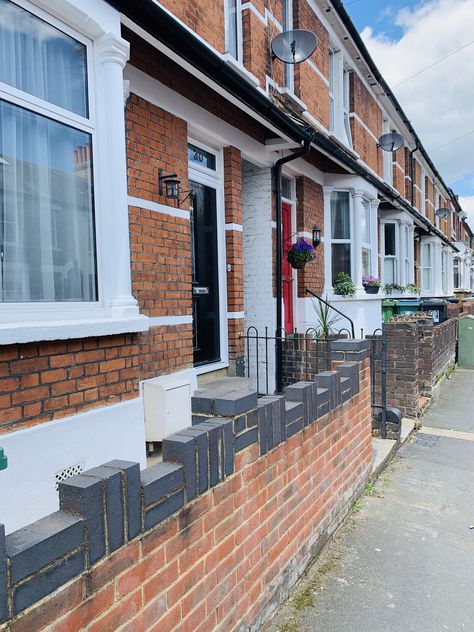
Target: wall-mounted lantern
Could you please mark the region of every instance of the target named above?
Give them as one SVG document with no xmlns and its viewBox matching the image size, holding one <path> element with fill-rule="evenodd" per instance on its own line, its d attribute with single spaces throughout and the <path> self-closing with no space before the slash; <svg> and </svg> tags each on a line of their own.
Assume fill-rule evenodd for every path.
<svg viewBox="0 0 474 632">
<path fill-rule="evenodd" d="M 168 199 L 175 200 L 179 202 L 180 192 L 180 187 L 181 183 L 176 174 L 163 174 L 163 169 L 158 169 L 159 195 L 164 195 Z"/>
<path fill-rule="evenodd" d="M 321 243 L 321 230 L 320 228 L 315 226 L 312 230 L 312 243 L 315 248 Z"/>
</svg>

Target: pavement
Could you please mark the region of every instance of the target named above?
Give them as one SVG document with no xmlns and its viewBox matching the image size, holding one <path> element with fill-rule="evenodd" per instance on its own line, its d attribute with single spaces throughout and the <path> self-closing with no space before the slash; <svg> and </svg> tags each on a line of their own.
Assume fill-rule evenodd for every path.
<svg viewBox="0 0 474 632">
<path fill-rule="evenodd" d="M 474 631 L 474 371 L 458 370 L 444 385 L 438 400 L 424 418 L 422 429 L 403 446 L 377 481 L 355 507 L 349 519 L 295 588 L 287 603 L 281 607 L 273 621 L 263 629 L 267 632 L 415 632 Z"/>
</svg>

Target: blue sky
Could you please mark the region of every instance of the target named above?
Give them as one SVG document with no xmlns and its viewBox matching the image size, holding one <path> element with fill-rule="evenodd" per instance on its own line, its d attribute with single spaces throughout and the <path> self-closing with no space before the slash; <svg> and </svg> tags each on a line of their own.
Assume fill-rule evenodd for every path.
<svg viewBox="0 0 474 632">
<path fill-rule="evenodd" d="M 402 29 L 394 24 L 394 19 L 399 10 L 406 7 L 411 8 L 421 3 L 417 0 L 346 0 L 344 4 L 353 21 L 360 32 L 367 26 L 371 27 L 377 35 L 384 34 L 391 39 L 398 39 L 402 34 Z"/>
</svg>

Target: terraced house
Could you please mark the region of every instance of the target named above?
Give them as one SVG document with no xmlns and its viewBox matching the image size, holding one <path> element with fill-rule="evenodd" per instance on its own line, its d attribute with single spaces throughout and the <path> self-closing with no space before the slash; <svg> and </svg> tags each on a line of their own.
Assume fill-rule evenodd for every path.
<svg viewBox="0 0 474 632">
<path fill-rule="evenodd" d="M 472 289 L 472 235 L 454 193 L 447 187 L 402 109 L 376 67 L 339 0 L 201 0 L 128 2 L 120 0 L 0 0 L 0 175 L 1 189 L 0 442 L 10 460 L 0 488 L 0 501 L 8 532 L 56 508 L 56 484 L 72 474 L 117 457 L 146 464 L 146 443 L 158 442 L 173 429 L 191 424 L 191 395 L 198 382 L 221 375 L 243 375 L 247 364 L 243 334 L 248 327 L 301 331 L 315 324 L 312 293 L 323 296 L 353 319 L 357 335 L 369 333 L 381 325 L 383 292 L 367 295 L 361 281 L 366 274 L 381 278 L 383 285 L 418 286 L 423 297 L 441 297 Z M 272 54 L 271 43 L 281 32 L 302 28 L 317 35 L 315 53 L 299 64 L 284 63 Z M 317 243 L 316 259 L 297 271 L 286 263 L 285 251 L 299 236 Z M 334 294 L 333 284 L 340 271 L 349 274 L 357 288 L 351 299 Z M 384 151 L 378 139 L 395 131 L 404 141 L 396 151 Z M 277 255 L 281 239 L 283 262 Z"/>
</svg>

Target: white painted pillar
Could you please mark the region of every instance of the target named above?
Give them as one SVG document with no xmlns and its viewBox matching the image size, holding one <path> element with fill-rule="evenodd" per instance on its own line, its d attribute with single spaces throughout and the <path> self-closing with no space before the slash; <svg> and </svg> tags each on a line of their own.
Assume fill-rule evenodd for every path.
<svg viewBox="0 0 474 632">
<path fill-rule="evenodd" d="M 371 274 L 375 277 L 379 277 L 379 255 L 378 232 L 378 214 L 379 200 L 375 199 L 370 202 L 370 233 L 372 254 L 371 259 Z"/>
<path fill-rule="evenodd" d="M 433 291 L 434 295 L 443 295 L 442 286 L 441 261 L 442 243 L 440 239 L 436 239 L 431 242 L 433 249 Z"/>
<path fill-rule="evenodd" d="M 408 241 L 409 245 L 409 277 L 408 283 L 415 284 L 415 260 L 414 237 L 414 232 L 415 228 L 413 224 L 410 224 L 409 229 L 409 237 Z"/>
<path fill-rule="evenodd" d="M 97 120 L 98 174 L 104 174 L 105 186 L 101 187 L 101 197 L 96 200 L 96 213 L 98 228 L 98 241 L 101 261 L 106 263 L 101 267 L 101 296 L 112 317 L 121 317 L 136 316 L 138 312 L 138 303 L 132 296 L 131 281 L 131 271 L 127 193 L 127 179 L 125 133 L 123 98 L 123 69 L 129 57 L 129 44 L 125 40 L 110 33 L 100 36 L 95 45 L 98 61 L 96 68 L 98 92 L 98 98 L 102 103 Z"/>
<path fill-rule="evenodd" d="M 355 190 L 352 192 L 353 206 L 353 217 L 352 226 L 353 230 L 352 241 L 352 262 L 353 264 L 351 277 L 356 286 L 358 294 L 363 292 L 362 277 L 362 260 L 361 237 L 361 220 L 364 210 L 362 204 L 363 191 Z"/>
<path fill-rule="evenodd" d="M 333 191 L 333 186 L 323 186 L 324 208 L 324 225 L 323 229 L 324 249 L 324 293 L 332 293 L 332 267 L 331 244 L 331 195 Z"/>
</svg>

